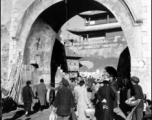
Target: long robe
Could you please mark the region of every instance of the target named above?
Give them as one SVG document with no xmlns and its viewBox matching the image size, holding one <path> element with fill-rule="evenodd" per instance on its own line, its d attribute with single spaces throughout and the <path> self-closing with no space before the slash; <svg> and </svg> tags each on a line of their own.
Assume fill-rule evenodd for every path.
<svg viewBox="0 0 152 120">
<path fill-rule="evenodd" d="M 96 110 L 96 114 L 97 120 L 113 120 L 113 102 L 115 101 L 116 97 L 116 96 L 112 89 L 109 85 L 110 84 L 105 84 L 101 87 L 100 87 L 97 93 L 97 98 L 99 102 L 97 104 L 98 109 Z M 106 104 L 108 107 L 108 109 L 103 109 L 103 102 L 101 102 L 105 99 L 107 101 Z"/>
<path fill-rule="evenodd" d="M 38 97 L 38 98 L 40 102 L 41 107 L 42 106 L 46 105 L 46 95 L 47 91 L 46 87 L 44 83 L 41 83 L 36 86 L 36 90 Z"/>
<path fill-rule="evenodd" d="M 78 89 L 75 89 L 75 94 L 77 97 L 77 104 L 78 116 L 78 120 L 88 120 L 90 119 L 86 117 L 84 111 L 88 108 L 87 104 L 90 104 L 90 102 L 87 95 L 87 90 L 85 86 L 80 86 L 82 87 L 78 86 Z"/>
</svg>

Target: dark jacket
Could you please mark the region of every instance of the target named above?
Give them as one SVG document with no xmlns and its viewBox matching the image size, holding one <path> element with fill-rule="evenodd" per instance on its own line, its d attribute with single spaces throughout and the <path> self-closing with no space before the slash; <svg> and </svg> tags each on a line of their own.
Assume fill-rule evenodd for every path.
<svg viewBox="0 0 152 120">
<path fill-rule="evenodd" d="M 56 111 L 57 115 L 62 116 L 69 116 L 71 113 L 71 108 L 75 107 L 74 106 L 74 100 L 71 90 L 64 86 L 60 89 L 59 89 L 55 98 L 55 100 L 53 106 L 57 108 L 57 113 Z"/>
<path fill-rule="evenodd" d="M 100 119 L 105 120 L 113 120 L 113 105 L 114 101 L 116 98 L 116 96 L 114 92 L 110 86 L 110 85 L 106 83 L 107 84 L 103 83 L 105 84 L 101 87 L 99 89 L 97 93 L 97 97 L 100 103 L 100 104 L 104 104 L 102 102 L 103 99 L 106 99 L 107 103 L 105 104 L 109 107 L 108 108 L 107 110 L 103 110 L 102 106 L 104 105 L 100 105 L 101 108 L 99 108 L 100 112 L 98 111 L 100 114 L 100 116 L 97 116 L 100 118 L 96 118 L 100 120 Z"/>
<path fill-rule="evenodd" d="M 94 82 L 94 79 L 92 78 L 88 78 L 88 87 L 91 88 Z"/>
<path fill-rule="evenodd" d="M 34 98 L 34 94 L 30 86 L 29 85 L 25 85 L 27 86 L 23 87 L 22 91 L 22 95 L 23 101 L 24 103 L 31 102 L 32 102 L 32 98 Z"/>
<path fill-rule="evenodd" d="M 111 80 L 110 85 L 116 96 L 116 98 L 113 104 L 114 108 L 117 107 L 117 102 L 119 99 L 118 100 L 119 97 L 117 92 L 118 90 L 118 85 L 117 81 L 112 81 Z"/>
<path fill-rule="evenodd" d="M 142 99 L 138 106 L 136 107 L 138 108 L 142 108 L 142 110 L 144 106 L 143 101 L 144 97 L 142 89 L 140 85 L 137 84 L 132 86 L 131 96 L 134 96 L 135 98 L 135 100 L 140 99 Z"/>
</svg>

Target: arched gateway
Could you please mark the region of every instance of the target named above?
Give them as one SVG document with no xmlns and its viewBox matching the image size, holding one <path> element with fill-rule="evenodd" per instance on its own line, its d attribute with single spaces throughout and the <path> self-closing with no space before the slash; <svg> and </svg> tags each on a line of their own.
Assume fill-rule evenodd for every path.
<svg viewBox="0 0 152 120">
<path fill-rule="evenodd" d="M 49 14 L 48 17 L 49 19 L 54 18 L 55 21 L 53 21 L 53 26 L 51 26 L 54 32 L 57 33 L 62 26 L 67 20 L 76 15 L 82 12 L 90 10 L 104 10 L 106 9 L 111 11 L 115 16 L 121 25 L 121 29 L 122 28 L 126 39 L 128 44 L 129 49 L 131 54 L 131 58 L 136 57 L 134 56 L 133 56 L 136 51 L 135 40 L 140 39 L 142 39 L 136 33 L 140 32 L 139 31 L 138 27 L 135 26 L 135 19 L 127 5 L 123 0 L 35 0 L 26 11 L 22 18 L 17 30 L 16 35 L 17 42 L 19 46 L 17 46 L 18 50 L 16 51 L 20 51 L 23 56 L 24 56 L 24 52 L 26 41 L 27 39 L 33 24 L 40 15 L 41 17 L 41 14 L 45 14 L 47 10 L 48 11 L 53 13 L 51 10 L 53 10 L 53 6 L 54 8 L 59 7 L 61 7 L 61 13 L 63 7 L 67 6 L 69 13 L 67 19 L 66 19 L 62 16 L 55 15 L 53 16 L 49 16 L 54 14 Z M 66 14 L 64 10 L 63 13 L 66 17 Z M 54 44 L 53 41 L 51 46 L 55 45 Z"/>
<path fill-rule="evenodd" d="M 122 0 L 35 0 L 29 7 L 25 12 L 17 29 L 16 36 L 15 36 L 17 40 L 17 52 L 20 52 L 24 57 L 25 46 L 26 48 L 26 42 L 30 33 L 32 27 L 34 23 L 37 19 L 39 17 L 43 17 L 47 22 L 46 18 L 47 19 L 51 21 L 52 19 L 52 22 L 50 26 L 52 29 L 52 33 L 53 31 L 56 36 L 57 39 L 57 34 L 60 29 L 65 22 L 74 16 L 82 12 L 92 10 L 108 10 L 113 13 L 116 18 L 119 22 L 124 33 L 130 51 L 131 57 L 132 58 L 136 57 L 135 54 L 140 51 L 138 51 L 135 45 L 136 40 L 138 40 L 142 39 L 136 34 L 140 32 L 139 28 L 136 23 L 135 16 L 134 18 L 133 14 L 126 3 Z M 59 16 L 58 14 L 54 15 L 53 12 L 57 7 L 63 15 Z M 64 11 L 66 6 L 67 7 L 67 11 Z M 55 45 L 52 41 L 51 46 Z M 50 53 L 52 57 L 52 50 L 51 49 Z M 23 58 L 22 57 L 21 63 L 23 62 Z M 68 11 L 68 15 L 66 12 Z M 138 57 L 140 57 L 139 54 Z"/>
</svg>

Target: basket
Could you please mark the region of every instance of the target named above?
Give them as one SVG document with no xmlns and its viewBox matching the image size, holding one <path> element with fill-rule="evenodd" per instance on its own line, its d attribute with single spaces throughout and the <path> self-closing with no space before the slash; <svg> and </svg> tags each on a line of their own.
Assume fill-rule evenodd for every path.
<svg viewBox="0 0 152 120">
<path fill-rule="evenodd" d="M 94 116 L 95 112 L 95 109 L 89 108 L 84 111 L 86 116 L 86 117 L 90 117 Z"/>
<path fill-rule="evenodd" d="M 126 104 L 130 106 L 135 106 L 141 101 L 139 100 L 129 100 L 129 99 L 125 101 Z"/>
</svg>

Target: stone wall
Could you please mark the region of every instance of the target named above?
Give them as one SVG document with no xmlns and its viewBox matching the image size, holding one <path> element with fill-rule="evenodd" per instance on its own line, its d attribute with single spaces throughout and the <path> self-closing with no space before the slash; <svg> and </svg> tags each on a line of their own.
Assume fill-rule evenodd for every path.
<svg viewBox="0 0 152 120">
<path fill-rule="evenodd" d="M 30 33 L 26 42 L 25 48 L 24 51 L 23 64 L 29 65 L 30 64 L 36 63 L 40 66 L 39 67 L 36 72 L 37 72 L 37 77 L 34 82 L 34 84 L 40 83 L 39 82 L 40 78 L 43 78 L 46 84 L 50 83 L 50 67 L 51 55 L 56 35 L 54 31 L 51 28 L 51 27 L 41 20 L 39 19 L 37 19 L 33 25 L 31 29 Z"/>
<path fill-rule="evenodd" d="M 83 57 L 79 59 L 80 63 L 83 65 L 80 69 L 81 72 L 91 72 L 102 71 L 102 69 L 106 66 L 112 66 L 117 69 L 119 57 L 123 50 L 127 47 L 127 43 L 124 37 L 125 36 L 115 36 L 115 37 L 99 39 L 95 40 L 91 40 L 78 42 L 72 43 L 71 45 L 67 45 L 65 44 L 66 51 L 66 55 L 69 56 L 74 56 Z"/>
<path fill-rule="evenodd" d="M 2 25 L 1 26 L 1 80 L 2 86 L 6 84 L 7 82 L 8 74 L 8 70 L 9 56 L 9 37 L 10 35 L 8 30 L 6 26 Z"/>
</svg>

